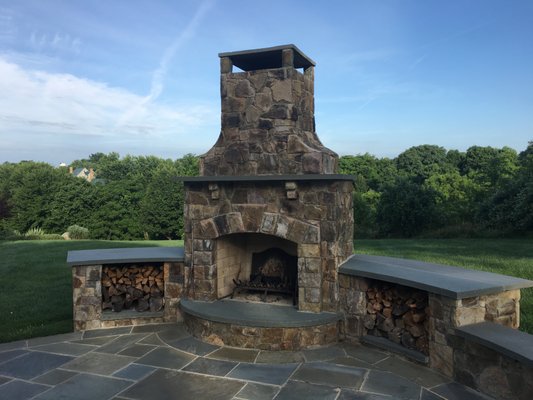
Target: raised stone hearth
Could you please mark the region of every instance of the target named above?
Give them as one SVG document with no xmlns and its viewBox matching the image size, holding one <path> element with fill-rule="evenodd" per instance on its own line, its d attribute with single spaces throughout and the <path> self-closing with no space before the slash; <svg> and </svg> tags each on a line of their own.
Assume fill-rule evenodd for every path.
<svg viewBox="0 0 533 400">
<path fill-rule="evenodd" d="M 337 342 L 339 338 L 339 325 L 342 319 L 342 315 L 338 313 L 306 313 L 298 312 L 293 306 L 282 306 L 263 303 L 242 302 L 231 300 L 222 300 L 215 302 L 205 302 L 186 300 L 182 300 L 181 305 L 186 326 L 193 335 L 212 344 L 267 350 L 279 350 L 294 351 L 316 346 L 321 346 Z"/>
</svg>

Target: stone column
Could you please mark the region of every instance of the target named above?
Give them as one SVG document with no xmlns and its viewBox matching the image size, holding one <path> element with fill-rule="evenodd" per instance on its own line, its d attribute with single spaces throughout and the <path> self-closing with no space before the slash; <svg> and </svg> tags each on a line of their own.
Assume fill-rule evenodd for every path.
<svg viewBox="0 0 533 400">
<path fill-rule="evenodd" d="M 101 281 L 101 275 L 102 265 L 95 265 L 91 266 L 72 266 L 73 292 L 73 309 L 74 331 L 100 328 L 100 319 L 102 311 L 101 300 L 102 296 Z"/>
<path fill-rule="evenodd" d="M 283 50 L 282 51 L 282 67 L 293 67 L 294 65 L 294 53 L 293 49 L 285 49 Z"/>
<path fill-rule="evenodd" d="M 232 70 L 233 64 L 230 58 L 228 57 L 224 57 L 220 59 L 220 63 L 221 73 L 223 74 L 228 73 L 232 73 Z"/>
</svg>

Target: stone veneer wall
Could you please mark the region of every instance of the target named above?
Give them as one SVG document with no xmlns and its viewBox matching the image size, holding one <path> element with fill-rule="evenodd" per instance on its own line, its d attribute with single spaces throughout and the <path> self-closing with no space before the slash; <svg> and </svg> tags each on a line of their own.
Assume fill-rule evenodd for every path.
<svg viewBox="0 0 533 400">
<path fill-rule="evenodd" d="M 163 266 L 165 291 L 164 297 L 165 301 L 163 315 L 156 317 L 143 316 L 144 313 L 139 313 L 133 318 L 127 318 L 107 320 L 102 320 L 102 288 L 101 283 L 102 265 L 80 266 L 72 266 L 73 290 L 73 309 L 74 331 L 121 326 L 140 325 L 149 323 L 172 322 L 177 321 L 179 313 L 178 305 L 183 292 L 184 282 L 184 265 L 180 262 L 165 262 Z M 116 318 L 121 314 L 117 313 Z"/>
<path fill-rule="evenodd" d="M 275 351 L 281 350 L 288 351 L 296 351 L 315 346 L 322 346 L 338 342 L 339 333 L 339 321 L 321 325 L 294 327 L 254 327 L 210 321 L 188 314 L 184 314 L 184 322 L 192 335 L 212 344 Z"/>
<path fill-rule="evenodd" d="M 512 290 L 495 294 L 457 300 L 440 295 L 429 293 L 430 319 L 430 339 L 429 343 L 430 357 L 430 366 L 449 376 L 454 376 L 454 352 L 457 347 L 457 337 L 454 328 L 486 321 L 490 321 L 513 328 L 518 328 L 520 311 L 519 306 L 520 290 Z"/>
<path fill-rule="evenodd" d="M 276 181 L 236 182 L 219 182 L 215 184 L 187 183 L 185 203 L 185 254 L 186 276 L 193 277 L 188 288 L 188 297 L 197 300 L 215 300 L 217 296 L 217 275 L 218 271 L 216 238 L 235 233 L 260 233 L 286 239 L 297 244 L 298 266 L 299 309 L 307 311 L 336 311 L 338 307 L 338 286 L 337 279 L 338 265 L 352 254 L 353 220 L 352 197 L 353 183 L 349 181 L 324 181 L 290 182 Z"/>
<path fill-rule="evenodd" d="M 336 154 L 322 145 L 315 131 L 314 110 L 314 67 L 309 67 L 302 73 L 292 67 L 286 67 L 235 73 L 231 73 L 231 61 L 223 59 L 221 75 L 222 130 L 215 146 L 200 158 L 200 175 L 206 176 L 221 175 L 315 174 L 331 174 L 337 172 L 338 158 Z"/>
</svg>

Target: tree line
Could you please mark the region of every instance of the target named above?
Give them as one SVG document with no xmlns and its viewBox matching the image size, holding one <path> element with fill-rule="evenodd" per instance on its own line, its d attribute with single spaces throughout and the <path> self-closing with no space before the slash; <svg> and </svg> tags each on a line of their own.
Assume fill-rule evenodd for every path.
<svg viewBox="0 0 533 400">
<path fill-rule="evenodd" d="M 474 146 L 463 152 L 432 145 L 410 147 L 395 158 L 379 158 L 369 154 L 340 157 L 340 172 L 355 176 L 354 203 L 355 237 L 447 237 L 492 235 L 497 236 L 529 234 L 533 232 L 533 141 L 520 154 L 508 147 L 499 148 Z M 126 156 L 121 159 L 118 153 L 95 153 L 85 159 L 73 161 L 72 167 L 93 168 L 99 179 L 94 183 L 72 176 L 66 167 L 55 168 L 45 163 L 28 161 L 0 164 L 0 238 L 7 237 L 15 231 L 23 233 L 33 228 L 39 228 L 50 233 L 63 233 L 70 225 L 79 225 L 89 229 L 89 237 L 97 239 L 178 239 L 183 237 L 183 214 L 184 194 L 183 185 L 176 177 L 198 175 L 198 157 L 190 154 L 176 160 L 164 159 L 153 156 Z"/>
</svg>

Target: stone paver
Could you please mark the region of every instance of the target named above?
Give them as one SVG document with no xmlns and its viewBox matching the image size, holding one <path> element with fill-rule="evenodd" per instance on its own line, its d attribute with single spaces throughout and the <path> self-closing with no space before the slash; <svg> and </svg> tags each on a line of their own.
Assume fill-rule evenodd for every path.
<svg viewBox="0 0 533 400">
<path fill-rule="evenodd" d="M 419 398 L 421 391 L 421 387 L 417 384 L 411 381 L 390 372 L 371 370 L 368 375 L 361 389 L 368 392 L 393 396 L 395 399 L 410 400 Z"/>
<path fill-rule="evenodd" d="M 139 344 L 135 344 L 126 348 L 118 353 L 120 355 L 128 356 L 133 357 L 139 357 L 143 356 L 151 351 L 157 347 L 152 345 Z"/>
<path fill-rule="evenodd" d="M 133 344 L 141 340 L 149 334 L 143 333 L 139 334 L 132 334 L 120 336 L 116 338 L 116 339 L 101 347 L 97 350 L 98 352 L 115 354 L 119 353 Z"/>
<path fill-rule="evenodd" d="M 217 350 L 220 346 L 215 346 L 201 341 L 195 338 L 191 337 L 181 339 L 169 343 L 171 346 L 182 350 L 191 353 L 202 356 Z"/>
<path fill-rule="evenodd" d="M 79 374 L 47 391 L 36 397 L 36 400 L 47 400 L 70 399 L 85 400 L 102 399 L 106 399 L 120 392 L 132 384 L 132 382 L 120 379 L 87 374 Z"/>
<path fill-rule="evenodd" d="M 198 400 L 202 399 L 217 400 L 229 400 L 244 386 L 243 382 L 234 381 L 216 377 L 202 376 L 179 371 L 163 370 L 158 370 L 146 378 L 122 393 L 123 397 L 145 400 L 152 400 L 157 398 L 164 399 L 185 399 Z"/>
<path fill-rule="evenodd" d="M 388 358 L 374 365 L 375 368 L 390 372 L 411 380 L 427 387 L 437 386 L 438 385 L 449 382 L 451 379 L 444 376 L 433 370 L 431 370 L 418 364 L 401 359 L 397 357 L 388 357 Z"/>
<path fill-rule="evenodd" d="M 12 381 L 0 386 L 0 399 L 4 399 L 15 400 L 29 399 L 42 392 L 51 388 L 49 386 L 17 380 Z"/>
<path fill-rule="evenodd" d="M 347 390 L 342 390 L 337 400 L 393 400 L 397 398 L 391 396 L 364 392 Z"/>
<path fill-rule="evenodd" d="M 126 367 L 118 371 L 113 374 L 114 377 L 122 378 L 137 381 L 145 377 L 149 374 L 153 372 L 157 368 L 144 365 L 136 364 L 131 364 Z"/>
<path fill-rule="evenodd" d="M 10 360 L 21 356 L 22 355 L 27 353 L 27 351 L 25 350 L 20 349 L 16 349 L 14 350 L 10 350 L 3 352 L 0 353 L 0 364 Z"/>
<path fill-rule="evenodd" d="M 444 400 L 488 400 L 488 397 L 455 382 L 427 368 L 382 351 L 367 346 L 342 344 L 309 350 L 290 352 L 277 352 L 214 346 L 194 339 L 186 331 L 183 324 L 161 324 L 149 326 L 103 329 L 76 334 L 67 334 L 0 345 L 0 399 L 125 399 L 148 399 L 271 400 L 324 400 L 373 400 L 396 399 Z"/>
<path fill-rule="evenodd" d="M 165 347 L 161 347 L 154 350 L 148 354 L 139 359 L 136 363 L 160 367 L 174 369 L 180 369 L 191 362 L 195 358 L 194 355 L 189 354 L 175 349 Z"/>
<path fill-rule="evenodd" d="M 0 375 L 2 375 L 22 379 L 31 379 L 64 364 L 73 359 L 73 357 L 40 352 L 30 352 L 12 360 L 0 364 Z"/>
<path fill-rule="evenodd" d="M 185 371 L 201 373 L 202 374 L 217 376 L 224 376 L 226 375 L 237 366 L 236 362 L 225 361 L 221 360 L 201 358 L 200 357 L 182 369 Z"/>
<path fill-rule="evenodd" d="M 305 383 L 306 382 L 289 381 L 281 390 L 274 400 L 335 400 L 341 390 L 327 386 Z"/>
<path fill-rule="evenodd" d="M 259 351 L 255 350 L 247 349 L 240 349 L 227 347 L 223 347 L 210 354 L 209 357 L 217 359 L 238 361 L 251 363 L 255 361 L 255 360 L 258 355 Z"/>
<path fill-rule="evenodd" d="M 315 349 L 309 350 L 304 350 L 303 353 L 305 358 L 307 362 L 320 361 L 324 361 L 331 360 L 335 358 L 344 356 L 346 355 L 343 349 L 337 346 L 326 346 L 328 347 L 323 347 Z"/>
<path fill-rule="evenodd" d="M 37 350 L 42 352 L 46 352 L 67 355 L 75 356 L 79 356 L 94 350 L 95 347 L 87 345 L 75 343 L 70 343 L 55 343 L 42 345 L 32 348 L 33 350 Z"/>
<path fill-rule="evenodd" d="M 98 353 L 88 353 L 73 360 L 61 367 L 65 369 L 81 372 L 93 373 L 103 375 L 110 375 L 127 365 L 135 360 L 135 358 L 110 354 Z"/>
<path fill-rule="evenodd" d="M 33 379 L 34 382 L 50 385 L 56 385 L 65 381 L 73 376 L 77 374 L 77 372 L 63 370 L 61 369 L 54 369 L 38 377 Z"/>
<path fill-rule="evenodd" d="M 283 385 L 298 366 L 298 364 L 248 364 L 242 363 L 230 372 L 229 377 L 262 383 L 277 385 Z"/>
<path fill-rule="evenodd" d="M 390 355 L 384 352 L 368 346 L 348 344 L 342 344 L 342 348 L 343 348 L 347 355 L 358 359 L 370 364 L 374 364 L 385 359 Z"/>
<path fill-rule="evenodd" d="M 436 393 L 440 396 L 445 398 L 449 400 L 486 400 L 490 399 L 489 397 L 477 392 L 472 389 L 459 384 L 455 382 L 444 384 L 432 389 L 432 391 Z"/>
<path fill-rule="evenodd" d="M 329 386 L 359 389 L 367 372 L 365 369 L 343 366 L 322 362 L 315 362 L 302 365 L 294 374 L 290 379 Z"/>
<path fill-rule="evenodd" d="M 302 352 L 284 351 L 261 351 L 257 357 L 256 360 L 257 363 L 293 363 L 300 363 L 305 361 L 305 359 Z"/>
<path fill-rule="evenodd" d="M 276 386 L 265 385 L 256 383 L 247 383 L 236 396 L 236 398 L 246 400 L 270 400 L 279 392 L 280 388 Z"/>
</svg>

